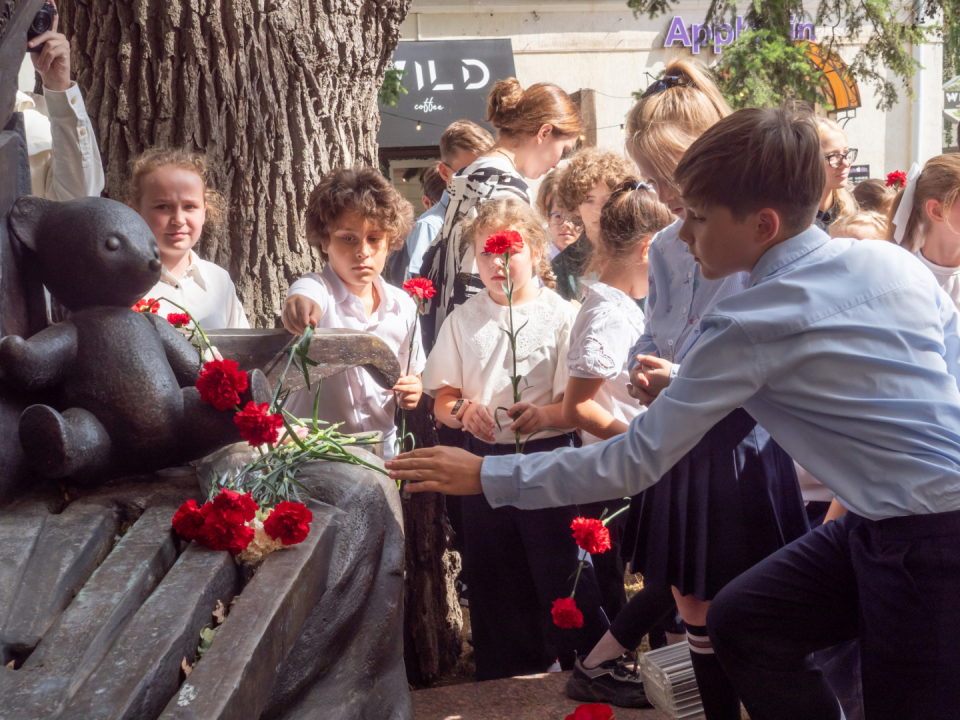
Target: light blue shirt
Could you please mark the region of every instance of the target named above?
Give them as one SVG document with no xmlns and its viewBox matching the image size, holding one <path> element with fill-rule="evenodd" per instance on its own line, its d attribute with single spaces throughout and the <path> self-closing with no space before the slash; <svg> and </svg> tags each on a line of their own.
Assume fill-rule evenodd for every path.
<svg viewBox="0 0 960 720">
<path fill-rule="evenodd" d="M 404 243 L 409 262 L 405 279 L 409 279 L 413 275 L 419 275 L 423 261 L 424 254 L 440 231 L 443 225 L 446 211 L 450 199 L 446 189 L 437 203 L 420 215 Z"/>
<path fill-rule="evenodd" d="M 627 433 L 589 447 L 523 456 L 488 457 L 483 461 L 482 486 L 491 505 L 536 508 L 606 500 L 635 494 L 652 485 L 730 411 L 743 406 L 793 458 L 839 496 L 853 512 L 871 519 L 960 510 L 960 341 L 957 310 L 928 270 L 903 248 L 885 242 L 832 239 L 815 226 L 765 252 L 750 275 L 747 290 L 717 303 L 702 319 L 701 336 L 682 364 L 678 375 L 649 409 L 630 423 Z"/>
<path fill-rule="evenodd" d="M 675 364 L 674 375 L 678 370 L 677 366 L 699 338 L 701 316 L 716 302 L 745 290 L 748 277 L 747 273 L 740 273 L 718 280 L 703 280 L 698 264 L 678 235 L 682 221 L 678 220 L 653 237 L 648 255 L 649 289 L 647 299 L 644 333 L 630 351 L 628 369 L 634 368 L 637 354 L 656 355 Z"/>
</svg>

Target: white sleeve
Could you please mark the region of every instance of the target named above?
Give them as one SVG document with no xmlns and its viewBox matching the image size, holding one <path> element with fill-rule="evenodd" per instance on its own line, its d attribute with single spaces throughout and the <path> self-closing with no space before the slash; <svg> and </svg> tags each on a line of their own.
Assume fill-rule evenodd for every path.
<svg viewBox="0 0 960 720">
<path fill-rule="evenodd" d="M 635 495 L 658 481 L 664 473 L 692 449 L 717 422 L 755 395 L 765 381 L 755 350 L 739 326 L 728 318 L 713 316 L 704 322 L 701 338 L 685 359 L 679 375 L 658 397 L 647 410 L 632 421 L 626 433 L 583 448 L 562 448 L 552 452 L 527 455 L 489 456 L 483 460 L 481 475 L 484 494 L 493 508 L 511 504 L 525 510 L 607 500 Z"/>
<path fill-rule="evenodd" d="M 229 301 L 228 328 L 245 329 L 251 328 L 243 306 L 238 297 L 235 286 L 230 280 L 229 287 L 229 292 L 230 296 Z"/>
<path fill-rule="evenodd" d="M 320 306 L 322 315 L 326 315 L 330 308 L 331 299 L 329 290 L 319 274 L 310 273 L 302 277 L 293 283 L 290 287 L 287 294 L 287 299 L 294 295 L 302 295 L 308 297 Z"/>
<path fill-rule="evenodd" d="M 616 314 L 608 312 L 596 312 L 591 314 L 587 322 L 577 328 L 577 337 L 571 337 L 571 346 L 567 359 L 567 363 L 571 377 L 611 380 L 615 380 L 619 375 L 634 343 L 638 339 L 634 335 L 635 331 Z"/>
<path fill-rule="evenodd" d="M 450 387 L 463 390 L 463 367 L 462 358 L 457 342 L 455 326 L 457 323 L 456 310 L 444 320 L 435 345 L 426 361 L 422 376 L 422 384 L 425 392 L 434 397 L 442 387 Z"/>
<path fill-rule="evenodd" d="M 52 158 L 43 191 L 46 198 L 64 201 L 87 196 L 99 196 L 104 188 L 104 175 L 100 153 L 92 124 L 86 112 L 82 96 L 77 84 L 73 83 L 66 91 L 43 90 L 50 122 L 52 149 Z"/>
<path fill-rule="evenodd" d="M 558 344 L 555 374 L 553 384 L 553 403 L 559 402 L 566 390 L 570 374 L 566 360 L 570 351 L 571 331 L 577 315 L 573 314 L 560 327 L 558 333 Z"/>
</svg>

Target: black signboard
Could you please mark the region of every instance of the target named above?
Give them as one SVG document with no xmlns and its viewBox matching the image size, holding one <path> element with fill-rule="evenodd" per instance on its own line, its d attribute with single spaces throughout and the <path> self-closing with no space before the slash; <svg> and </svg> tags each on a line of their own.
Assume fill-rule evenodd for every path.
<svg viewBox="0 0 960 720">
<path fill-rule="evenodd" d="M 870 169 L 869 165 L 852 165 L 848 175 L 848 179 L 850 183 L 855 184 L 867 179 L 870 177 Z"/>
<path fill-rule="evenodd" d="M 460 119 L 469 119 L 482 125 L 492 132 L 493 128 L 485 124 L 487 96 L 495 82 L 516 75 L 511 42 L 508 38 L 491 40 L 401 41 L 393 55 L 393 66 L 407 73 L 401 80 L 408 94 L 402 94 L 396 106 L 381 106 L 381 125 L 377 139 L 381 148 L 437 145 L 444 130 L 451 122 Z"/>
</svg>

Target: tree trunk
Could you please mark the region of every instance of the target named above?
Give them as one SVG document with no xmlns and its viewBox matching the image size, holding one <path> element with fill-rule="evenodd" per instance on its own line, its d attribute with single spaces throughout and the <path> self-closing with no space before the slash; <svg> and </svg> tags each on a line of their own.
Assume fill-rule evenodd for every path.
<svg viewBox="0 0 960 720">
<path fill-rule="evenodd" d="M 436 493 L 403 493 L 402 500 L 404 515 L 406 550 L 404 596 L 405 608 L 404 649 L 408 682 L 415 687 L 428 686 L 455 669 L 461 656 L 463 618 L 454 586 L 461 564 L 459 555 L 451 549 L 452 531 L 447 515 L 444 496 Z M 413 434 L 417 448 L 438 445 L 437 433 L 424 397 L 416 410 L 407 413 L 406 430 Z"/>
<path fill-rule="evenodd" d="M 148 146 L 166 145 L 206 151 L 224 202 L 224 228 L 205 234 L 197 248 L 200 255 L 228 269 L 253 325 L 274 327 L 288 284 L 319 265 L 317 256 L 305 243 L 303 224 L 307 197 L 322 175 L 331 169 L 360 163 L 376 165 L 376 136 L 379 125 L 377 94 L 411 0 L 127 0 L 61 0 L 61 24 L 71 41 L 73 69 L 96 129 L 105 167 L 107 196 L 123 200 L 131 161 Z"/>
<path fill-rule="evenodd" d="M 73 70 L 96 129 L 106 176 L 106 195 L 124 200 L 131 161 L 146 148 L 162 145 L 205 150 L 224 203 L 224 227 L 205 233 L 197 248 L 198 254 L 228 269 L 253 325 L 274 327 L 289 283 L 319 266 L 319 257 L 305 243 L 303 224 L 307 196 L 323 174 L 337 167 L 377 163 L 378 91 L 399 37 L 399 26 L 413 0 L 124 0 L 60 0 L 61 26 L 71 41 Z M 449 529 L 442 496 L 432 495 L 404 499 L 407 554 L 405 650 L 409 679 L 417 685 L 427 684 L 453 668 L 460 654 L 460 611 L 451 590 L 459 559 L 447 549 Z M 417 446 L 436 443 L 422 438 L 429 429 L 416 422 Z"/>
</svg>

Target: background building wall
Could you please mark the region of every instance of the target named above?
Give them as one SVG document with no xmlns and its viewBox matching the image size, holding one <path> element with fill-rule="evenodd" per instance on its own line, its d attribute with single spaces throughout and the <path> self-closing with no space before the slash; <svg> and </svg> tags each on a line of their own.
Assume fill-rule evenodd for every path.
<svg viewBox="0 0 960 720">
<path fill-rule="evenodd" d="M 429 40 L 467 38 L 511 38 L 518 78 L 524 86 L 538 82 L 554 82 L 570 93 L 582 89 L 595 90 L 597 145 L 622 153 L 624 136 L 620 126 L 634 101 L 630 93 L 647 87 L 661 71 L 669 58 L 688 51 L 678 44 L 673 48 L 662 48 L 673 15 L 681 17 L 687 25 L 702 22 L 709 3 L 692 0 L 681 0 L 670 14 L 651 19 L 645 16 L 635 17 L 623 0 L 533 2 L 529 0 L 415 0 L 401 30 L 403 40 Z M 874 91 L 867 83 L 860 83 L 862 106 L 845 126 L 850 146 L 859 149 L 857 164 L 869 164 L 871 177 L 883 177 L 892 170 L 906 170 L 912 160 L 924 161 L 942 150 L 942 45 L 932 44 L 922 48 L 925 70 L 914 79 L 921 85 L 923 111 L 918 114 L 916 106 L 901 89 L 899 103 L 889 112 L 878 111 Z M 701 48 L 697 57 L 710 65 L 719 58 L 709 48 Z M 849 62 L 857 52 L 857 44 L 841 49 L 841 56 Z M 915 131 L 920 137 L 919 145 L 913 141 Z"/>
</svg>

